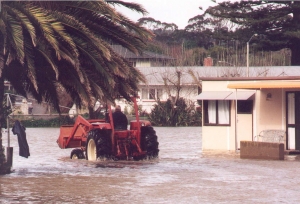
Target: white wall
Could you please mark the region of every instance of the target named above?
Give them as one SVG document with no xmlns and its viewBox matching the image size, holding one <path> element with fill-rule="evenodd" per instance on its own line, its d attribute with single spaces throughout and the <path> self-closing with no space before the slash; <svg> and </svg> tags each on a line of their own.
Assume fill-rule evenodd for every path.
<svg viewBox="0 0 300 204">
<path fill-rule="evenodd" d="M 259 101 L 257 101 L 257 104 L 259 108 L 256 112 L 257 116 L 256 124 L 257 126 L 257 130 L 256 135 L 258 135 L 260 131 L 267 129 L 280 129 L 285 128 L 285 122 L 281 119 L 285 118 L 285 99 L 284 101 L 285 96 L 285 92 L 282 91 L 282 89 L 263 89 L 257 91 L 257 95 L 259 95 Z M 267 95 L 269 92 L 272 96 L 272 98 L 268 99 L 267 100 Z"/>
<path fill-rule="evenodd" d="M 137 60 L 136 63 L 136 67 L 151 67 L 151 65 L 150 60 Z"/>
<path fill-rule="evenodd" d="M 146 89 L 158 89 L 162 90 L 162 97 L 159 99 L 162 101 L 167 101 L 167 100 L 169 97 L 165 87 L 164 86 L 160 86 L 154 85 L 153 86 L 149 85 L 147 86 L 140 86 L 140 90 L 142 90 L 138 92 L 139 97 L 140 97 L 138 101 L 138 105 L 141 105 L 143 110 L 144 110 L 148 113 L 150 113 L 153 108 L 154 105 L 157 104 L 157 100 L 155 99 L 143 98 L 142 95 L 142 91 Z M 184 99 L 193 101 L 196 105 L 197 101 L 196 98 L 198 95 L 198 87 L 195 85 L 191 86 L 182 86 L 182 88 L 180 91 L 180 97 L 184 98 Z M 174 90 L 174 88 L 170 87 L 172 88 L 171 93 L 172 96 L 176 96 L 176 90 Z"/>
<path fill-rule="evenodd" d="M 202 124 L 202 148 L 204 151 L 207 150 L 235 150 L 235 101 L 231 101 L 230 118 L 230 126 L 204 126 L 204 124 Z M 227 81 L 203 81 L 202 84 L 202 92 L 207 91 L 233 91 L 232 89 L 228 89 L 227 87 L 228 83 Z M 202 113 L 204 112 L 202 108 Z M 203 119 L 202 122 L 204 122 Z"/>
<path fill-rule="evenodd" d="M 235 137 L 235 101 L 231 101 L 230 116 L 230 125 L 228 126 L 204 126 L 204 120 L 202 120 L 202 150 L 235 150 L 236 146 Z M 202 108 L 202 112 L 203 114 L 203 110 Z"/>
</svg>

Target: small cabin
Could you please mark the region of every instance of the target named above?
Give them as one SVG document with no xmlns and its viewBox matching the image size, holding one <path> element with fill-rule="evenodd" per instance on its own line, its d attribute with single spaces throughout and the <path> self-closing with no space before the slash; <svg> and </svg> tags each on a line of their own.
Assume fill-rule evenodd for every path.
<svg viewBox="0 0 300 204">
<path fill-rule="evenodd" d="M 280 76 L 278 77 L 233 77 L 229 78 L 219 77 L 201 78 L 202 82 L 202 93 L 197 96 L 197 100 L 202 101 L 202 110 L 203 116 L 202 123 L 202 150 L 240 150 L 240 141 L 259 141 L 260 133 L 266 130 L 279 130 L 285 133 L 283 139 L 285 150 L 289 150 L 300 151 L 300 76 Z"/>
</svg>

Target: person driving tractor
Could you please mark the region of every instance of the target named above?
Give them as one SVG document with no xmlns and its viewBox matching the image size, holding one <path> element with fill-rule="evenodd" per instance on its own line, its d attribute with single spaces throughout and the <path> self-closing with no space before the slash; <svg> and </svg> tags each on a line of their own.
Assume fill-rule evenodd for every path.
<svg viewBox="0 0 300 204">
<path fill-rule="evenodd" d="M 115 112 L 112 114 L 114 126 L 115 129 L 122 130 L 127 130 L 128 121 L 126 116 L 123 112 L 122 114 L 121 108 L 118 104 L 115 108 Z"/>
</svg>

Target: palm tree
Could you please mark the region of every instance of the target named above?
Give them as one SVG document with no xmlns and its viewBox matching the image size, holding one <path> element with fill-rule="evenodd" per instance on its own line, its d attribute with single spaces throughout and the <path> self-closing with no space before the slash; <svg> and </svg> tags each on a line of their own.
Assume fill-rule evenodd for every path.
<svg viewBox="0 0 300 204">
<path fill-rule="evenodd" d="M 0 23 L 0 101 L 3 101 L 4 91 L 4 80 L 10 80 L 15 86 L 15 87 L 22 95 L 26 96 L 26 90 L 33 89 L 39 94 L 38 100 L 41 101 L 43 94 L 39 88 L 39 79 L 37 74 L 36 63 L 38 57 L 34 55 L 39 52 L 39 56 L 43 55 L 48 50 L 52 50 L 57 53 L 57 58 L 64 58 L 65 61 L 72 61 L 68 59 L 75 59 L 77 68 L 79 66 L 78 53 L 75 45 L 72 39 L 65 32 L 61 23 L 55 23 L 54 19 L 47 15 L 44 11 L 44 9 L 31 5 L 26 2 L 1 2 Z M 59 42 L 60 37 L 69 47 L 69 51 L 66 55 L 62 55 L 60 47 L 61 39 Z M 2 121 L 4 116 L 2 102 L 0 103 L 0 121 Z M 2 147 L 2 135 L 0 131 L 0 150 Z M 48 58 L 49 60 L 49 64 L 54 64 L 54 61 Z M 53 66 L 53 72 L 57 70 L 55 66 Z M 0 167 L 2 163 L 0 160 Z"/>
<path fill-rule="evenodd" d="M 84 70 L 86 75 L 84 80 L 89 86 L 85 87 L 85 95 L 82 91 L 78 91 L 74 86 L 68 86 L 75 84 L 62 84 L 72 96 L 76 104 L 80 106 L 82 101 L 89 102 L 86 104 L 92 111 L 96 99 L 106 98 L 112 102 L 117 95 L 123 96 L 129 100 L 129 95 L 137 90 L 137 83 L 145 79 L 138 70 L 133 67 L 124 59 L 111 49 L 110 44 L 120 44 L 135 53 L 139 53 L 145 45 L 145 40 L 149 39 L 152 35 L 149 31 L 138 24 L 131 21 L 109 5 L 119 4 L 145 14 L 145 10 L 137 4 L 123 2 L 121 1 L 100 1 L 72 2 L 68 2 L 50 3 L 39 2 L 39 5 L 47 9 L 51 8 L 51 14 L 63 24 L 65 29 L 72 38 L 77 46 L 80 57 L 80 68 Z M 60 81 L 65 82 L 70 75 L 65 73 L 60 75 L 62 77 Z"/>
<path fill-rule="evenodd" d="M 105 98 L 112 101 L 119 95 L 129 99 L 129 95 L 136 91 L 138 82 L 145 80 L 141 73 L 127 61 L 113 51 L 109 44 L 117 43 L 136 53 L 141 52 L 145 42 L 153 36 L 149 31 L 128 19 L 114 9 L 113 5 L 119 4 L 139 12 L 145 13 L 144 9 L 137 4 L 115 1 L 101 1 L 58 1 L 50 2 L 42 1 L 24 2 L 7 1 L 1 2 L 0 23 L 0 101 L 3 101 L 4 89 L 3 80 L 9 80 L 17 92 L 25 96 L 29 93 L 40 102 L 44 100 L 51 103 L 59 112 L 59 104 L 58 89 L 64 89 L 73 99 L 77 106 L 87 105 L 91 110 L 96 100 Z M 2 147 L 2 136 L 0 131 L 0 147 Z M 4 109 L 0 104 L 0 112 Z M 4 116 L 0 114 L 0 121 Z"/>
</svg>

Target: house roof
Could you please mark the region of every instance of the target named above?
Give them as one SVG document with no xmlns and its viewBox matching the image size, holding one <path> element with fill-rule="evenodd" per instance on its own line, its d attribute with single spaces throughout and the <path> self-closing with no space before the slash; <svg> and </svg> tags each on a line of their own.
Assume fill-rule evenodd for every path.
<svg viewBox="0 0 300 204">
<path fill-rule="evenodd" d="M 236 91 L 238 92 L 232 91 L 205 91 L 201 93 L 195 98 L 198 100 L 247 100 L 254 95 L 255 91 Z"/>
<path fill-rule="evenodd" d="M 265 77 L 200 77 L 199 79 L 202 81 L 253 81 L 269 81 L 276 80 L 274 81 L 281 80 L 300 80 L 300 76 L 267 76 Z"/>
<path fill-rule="evenodd" d="M 232 83 L 227 85 L 227 88 L 238 89 L 256 89 L 271 88 L 269 89 L 278 88 L 300 88 L 300 82 L 299 80 L 295 81 L 281 81 L 275 80 L 277 81 L 256 81 L 245 83 Z"/>
<path fill-rule="evenodd" d="M 111 46 L 115 52 L 119 54 L 121 56 L 128 59 L 152 59 L 159 60 L 174 60 L 175 58 L 168 56 L 152 52 L 148 51 L 142 51 L 144 52 L 140 55 L 138 55 L 130 51 L 126 48 L 125 48 L 120 45 L 111 45 Z"/>
<path fill-rule="evenodd" d="M 187 85 L 187 86 L 191 85 L 195 86 L 197 84 L 193 78 L 189 73 L 190 70 L 196 70 L 199 68 L 195 67 L 149 67 L 145 68 L 139 67 L 141 68 L 137 68 L 145 77 L 147 81 L 146 84 L 140 84 L 143 85 L 164 85 L 164 79 L 167 79 L 167 83 L 169 84 L 177 81 L 177 71 L 179 71 L 182 73 L 181 78 L 181 84 L 183 85 Z"/>
<path fill-rule="evenodd" d="M 163 78 L 172 78 L 176 77 L 176 71 L 181 71 L 183 75 L 182 83 L 192 85 L 196 85 L 197 83 L 190 73 L 193 73 L 197 80 L 204 81 L 241 81 L 241 83 L 247 81 L 275 80 L 300 80 L 300 66 L 289 66 L 267 67 L 250 67 L 250 73 L 259 77 L 254 77 L 250 75 L 252 77 L 247 77 L 240 75 L 243 77 L 222 77 L 224 73 L 229 73 L 232 71 L 236 71 L 236 67 L 205 67 L 201 66 L 181 67 L 149 67 L 145 68 L 141 67 L 137 69 L 146 77 L 148 85 L 163 85 L 164 83 Z M 247 69 L 246 67 L 239 67 L 239 73 L 246 73 Z"/>
<path fill-rule="evenodd" d="M 300 66 L 273 66 L 253 67 L 249 67 L 249 76 L 251 77 L 247 77 L 248 69 L 247 67 L 227 67 L 223 66 L 225 67 L 199 67 L 200 72 L 199 77 L 202 80 L 207 80 L 207 78 L 212 78 L 209 80 L 213 80 L 213 78 L 217 78 L 214 80 L 224 80 L 225 78 L 229 80 L 251 80 L 259 78 L 263 79 L 265 77 L 276 77 L 300 76 Z"/>
</svg>

